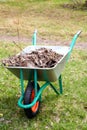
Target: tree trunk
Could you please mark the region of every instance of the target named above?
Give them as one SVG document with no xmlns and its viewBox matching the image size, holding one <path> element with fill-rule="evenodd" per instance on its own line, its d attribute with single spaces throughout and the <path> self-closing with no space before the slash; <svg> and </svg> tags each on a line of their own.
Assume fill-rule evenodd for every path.
<svg viewBox="0 0 87 130">
<path fill-rule="evenodd" d="M 87 8 L 87 0 L 85 1 L 85 5 Z"/>
</svg>

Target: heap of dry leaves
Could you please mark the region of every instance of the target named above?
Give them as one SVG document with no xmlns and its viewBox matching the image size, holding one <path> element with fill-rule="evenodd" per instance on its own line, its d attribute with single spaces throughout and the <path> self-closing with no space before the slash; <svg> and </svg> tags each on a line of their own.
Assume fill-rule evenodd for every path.
<svg viewBox="0 0 87 130">
<path fill-rule="evenodd" d="M 58 61 L 62 58 L 62 57 L 63 56 L 53 51 L 52 50 L 52 49 L 41 48 L 39 49 L 35 49 L 37 50 L 30 52 L 32 53 L 24 53 L 26 54 L 21 53 L 18 55 L 13 56 L 8 58 L 8 59 L 3 60 L 2 63 L 6 66 L 12 66 L 27 67 L 35 67 L 46 68 L 50 68 L 55 66 Z"/>
</svg>

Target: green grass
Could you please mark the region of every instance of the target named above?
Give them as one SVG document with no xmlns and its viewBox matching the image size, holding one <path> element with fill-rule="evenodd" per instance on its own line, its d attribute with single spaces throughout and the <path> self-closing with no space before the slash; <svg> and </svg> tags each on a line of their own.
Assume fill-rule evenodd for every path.
<svg viewBox="0 0 87 130">
<path fill-rule="evenodd" d="M 0 65 L 0 130 L 38 130 L 46 130 L 44 129 L 51 130 L 87 130 L 87 53 L 86 49 L 80 50 L 74 49 L 71 57 L 69 61 L 66 65 L 64 70 L 62 74 L 63 84 L 63 94 L 58 96 L 55 94 L 53 90 L 49 87 L 45 89 L 42 95 L 42 99 L 40 111 L 38 115 L 33 120 L 28 120 L 24 113 L 23 109 L 20 109 L 17 105 L 18 98 L 20 97 L 20 83 L 18 79 L 6 69 Z M 63 4 L 65 0 L 60 1 L 54 0 L 23 0 L 25 1 L 17 0 L 8 0 L 3 2 L 0 1 L 0 26 L 1 28 L 0 35 L 9 36 L 17 36 L 18 32 L 17 33 L 17 28 L 19 29 L 19 33 L 21 37 L 31 37 L 34 30 L 36 27 L 38 30 L 38 37 L 45 39 L 56 41 L 66 41 L 64 40 L 70 41 L 73 36 L 78 30 L 82 29 L 83 31 L 79 39 L 80 42 L 87 42 L 87 12 L 82 10 L 75 10 L 68 8 L 64 8 L 59 5 Z M 14 44 L 8 42 L 0 42 L 0 60 L 11 55 L 16 54 L 20 51 Z M 21 44 L 20 45 L 23 49 L 28 43 Z M 58 86 L 57 82 L 53 83 L 57 88 Z M 66 4 L 67 2 L 70 0 L 66 0 Z M 25 82 L 25 88 L 27 83 Z M 42 85 L 42 82 L 39 83 Z"/>
</svg>

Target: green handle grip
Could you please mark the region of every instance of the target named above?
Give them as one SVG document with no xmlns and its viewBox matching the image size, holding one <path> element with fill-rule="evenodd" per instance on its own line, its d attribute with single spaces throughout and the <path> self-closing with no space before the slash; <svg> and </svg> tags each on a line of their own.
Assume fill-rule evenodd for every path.
<svg viewBox="0 0 87 130">
<path fill-rule="evenodd" d="M 74 36 L 70 45 L 70 49 L 69 58 L 70 56 L 72 51 L 75 44 L 78 37 L 82 31 L 81 30 L 77 32 Z"/>
<path fill-rule="evenodd" d="M 70 50 L 72 51 L 73 48 L 79 35 L 80 35 L 81 31 L 78 31 L 74 36 L 70 45 Z"/>
<path fill-rule="evenodd" d="M 32 38 L 32 45 L 36 45 L 36 38 L 37 30 L 35 30 Z"/>
</svg>

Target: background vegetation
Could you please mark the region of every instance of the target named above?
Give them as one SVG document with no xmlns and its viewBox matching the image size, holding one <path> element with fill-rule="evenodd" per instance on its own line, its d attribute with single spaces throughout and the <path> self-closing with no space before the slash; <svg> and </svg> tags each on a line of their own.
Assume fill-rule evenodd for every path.
<svg viewBox="0 0 87 130">
<path fill-rule="evenodd" d="M 72 36 L 76 33 L 77 30 L 82 30 L 83 32 L 81 36 L 80 40 L 87 41 L 87 37 L 86 39 L 87 33 L 87 11 L 85 10 L 77 9 L 73 9 L 72 6 L 68 6 L 72 4 L 73 3 L 69 0 L 38 0 L 27 0 L 23 1 L 19 0 L 7 0 L 3 2 L 0 2 L 0 18 L 1 16 L 0 25 L 0 33 L 1 35 L 12 36 L 18 36 L 18 29 L 19 31 L 19 35 L 22 37 L 26 37 L 30 39 L 34 30 L 37 29 L 38 29 L 38 37 L 39 37 L 44 40 L 50 39 L 51 40 L 59 40 L 63 41 L 67 40 L 71 40 Z"/>
</svg>

